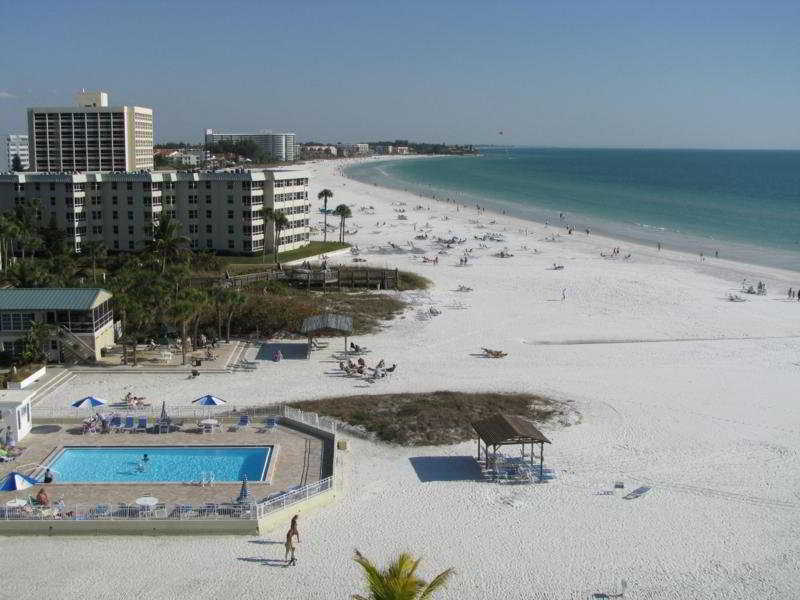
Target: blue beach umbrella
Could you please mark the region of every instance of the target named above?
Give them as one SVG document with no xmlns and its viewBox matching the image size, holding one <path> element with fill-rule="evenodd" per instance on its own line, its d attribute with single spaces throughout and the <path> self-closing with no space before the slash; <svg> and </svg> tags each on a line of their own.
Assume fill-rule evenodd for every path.
<svg viewBox="0 0 800 600">
<path fill-rule="evenodd" d="M 103 400 L 93 396 L 88 396 L 73 403 L 72 406 L 77 408 L 101 406 L 107 403 Z"/>
<path fill-rule="evenodd" d="M 206 395 L 196 399 L 191 403 L 193 403 L 205 406 L 215 406 L 227 403 L 222 399 L 212 395 Z"/>
<path fill-rule="evenodd" d="M 236 502 L 241 503 L 247 503 L 249 495 L 249 491 L 247 485 L 247 475 L 245 474 L 243 478 L 240 492 Z"/>
<path fill-rule="evenodd" d="M 26 489 L 40 484 L 41 482 L 31 477 L 29 477 L 20 473 L 11 471 L 6 477 L 3 482 L 2 486 L 0 486 L 0 491 L 10 491 Z"/>
</svg>

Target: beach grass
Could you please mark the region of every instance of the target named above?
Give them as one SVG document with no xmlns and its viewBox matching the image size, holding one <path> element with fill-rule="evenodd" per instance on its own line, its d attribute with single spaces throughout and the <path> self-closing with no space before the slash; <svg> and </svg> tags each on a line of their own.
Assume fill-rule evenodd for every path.
<svg viewBox="0 0 800 600">
<path fill-rule="evenodd" d="M 475 439 L 476 435 L 470 424 L 498 413 L 521 415 L 537 423 L 544 423 L 564 413 L 561 403 L 538 395 L 518 393 L 470 393 L 450 391 L 437 391 L 428 393 L 405 393 L 378 395 L 355 395 L 292 403 L 288 406 L 319 413 L 361 428 L 373 434 L 380 441 L 408 446 L 437 445 L 452 444 Z"/>
</svg>

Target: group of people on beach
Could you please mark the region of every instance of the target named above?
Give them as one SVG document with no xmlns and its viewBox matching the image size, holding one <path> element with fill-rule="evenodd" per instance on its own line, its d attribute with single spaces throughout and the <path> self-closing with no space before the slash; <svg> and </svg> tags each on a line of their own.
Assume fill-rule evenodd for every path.
<svg viewBox="0 0 800 600">
<path fill-rule="evenodd" d="M 800 301 L 800 287 L 796 290 L 790 287 L 788 291 L 788 299 L 791 300 L 795 300 Z"/>
</svg>

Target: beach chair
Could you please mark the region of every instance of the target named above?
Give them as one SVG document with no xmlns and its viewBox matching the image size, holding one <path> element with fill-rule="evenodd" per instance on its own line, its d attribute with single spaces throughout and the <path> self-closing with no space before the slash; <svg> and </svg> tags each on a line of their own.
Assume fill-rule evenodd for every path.
<svg viewBox="0 0 800 600">
<path fill-rule="evenodd" d="M 170 433 L 172 425 L 169 419 L 159 420 L 157 424 L 159 434 L 166 433 Z"/>
<path fill-rule="evenodd" d="M 135 416 L 129 415 L 125 417 L 125 421 L 124 426 L 120 427 L 122 431 L 134 432 L 135 428 L 134 417 Z"/>
<path fill-rule="evenodd" d="M 258 432 L 263 433 L 273 430 L 277 427 L 277 422 L 274 418 L 271 417 L 264 419 Z"/>
<path fill-rule="evenodd" d="M 188 504 L 177 504 L 169 516 L 173 518 L 184 519 L 191 518 L 194 511 L 192 505 Z"/>
<path fill-rule="evenodd" d="M 109 506 L 106 504 L 98 504 L 94 508 L 90 510 L 87 516 L 91 519 L 96 519 L 107 518 L 111 517 L 111 512 Z"/>
<path fill-rule="evenodd" d="M 197 510 L 198 516 L 214 516 L 218 514 L 219 506 L 214 503 L 207 503 L 200 506 Z"/>
<path fill-rule="evenodd" d="M 634 490 L 628 494 L 622 497 L 627 500 L 636 499 L 648 493 L 652 488 L 647 486 L 643 486 Z"/>
<path fill-rule="evenodd" d="M 109 425 L 109 430 L 115 432 L 119 432 L 122 428 L 123 425 L 121 417 L 116 415 L 111 418 Z"/>
<path fill-rule="evenodd" d="M 251 424 L 250 420 L 249 415 L 245 414 L 241 414 L 238 421 L 234 426 L 233 424 L 232 430 L 237 431 L 241 428 L 249 427 Z"/>
<path fill-rule="evenodd" d="M 134 431 L 137 432 L 147 432 L 148 428 L 148 416 L 140 416 L 138 419 L 138 423 Z"/>
</svg>

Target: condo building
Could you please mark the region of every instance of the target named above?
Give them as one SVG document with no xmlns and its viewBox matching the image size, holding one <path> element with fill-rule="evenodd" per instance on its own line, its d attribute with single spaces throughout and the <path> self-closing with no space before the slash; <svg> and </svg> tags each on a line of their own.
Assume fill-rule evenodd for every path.
<svg viewBox="0 0 800 600">
<path fill-rule="evenodd" d="M 30 166 L 29 159 L 29 151 L 28 136 L 20 134 L 9 134 L 6 138 L 6 147 L 9 171 L 13 171 L 13 162 L 14 156 L 19 156 L 23 169 L 27 170 Z"/>
<path fill-rule="evenodd" d="M 42 172 L 134 171 L 153 168 L 153 111 L 149 108 L 133 106 L 108 106 L 108 93 L 83 91 L 76 95 L 74 107 L 34 107 L 28 109 L 28 130 L 31 170 Z"/>
<path fill-rule="evenodd" d="M 54 219 L 57 226 L 66 232 L 68 241 L 76 252 L 80 252 L 82 243 L 88 240 L 102 240 L 110 250 L 135 251 L 143 249 L 153 237 L 153 229 L 165 215 L 179 222 L 192 248 L 246 254 L 255 254 L 275 249 L 274 226 L 264 215 L 265 209 L 270 208 L 287 216 L 290 226 L 280 232 L 279 253 L 308 245 L 310 205 L 308 197 L 308 172 L 302 169 L 265 169 L 194 172 L 168 171 L 128 173 L 90 172 L 79 174 L 29 172 L 0 175 L 0 212 L 31 203 L 35 206 L 37 222 L 46 227 Z"/>
<path fill-rule="evenodd" d="M 269 132 L 251 133 L 226 133 L 216 132 L 212 129 L 205 129 L 205 146 L 221 142 L 230 142 L 253 141 L 265 152 L 270 155 L 276 160 L 283 162 L 295 161 L 298 155 L 296 144 L 295 133 L 273 133 Z"/>
</svg>

